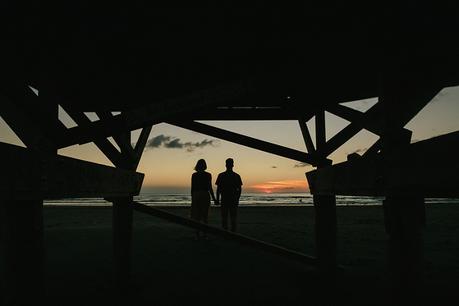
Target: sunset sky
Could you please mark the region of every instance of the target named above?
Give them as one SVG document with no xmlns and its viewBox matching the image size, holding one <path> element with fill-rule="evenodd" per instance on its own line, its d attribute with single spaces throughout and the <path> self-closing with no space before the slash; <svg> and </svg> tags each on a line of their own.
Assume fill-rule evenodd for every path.
<svg viewBox="0 0 459 306">
<path fill-rule="evenodd" d="M 313 169 L 298 162 L 221 140 L 166 124 L 159 124 L 154 126 L 150 135 L 147 147 L 144 152 L 138 171 L 145 174 L 143 191 L 166 192 L 189 192 L 191 175 L 197 159 L 203 158 L 207 161 L 208 171 L 213 175 L 213 183 L 218 173 L 225 170 L 225 158 L 232 157 L 235 162 L 234 170 L 242 176 L 244 192 L 304 192 L 308 191 L 305 173 Z M 443 89 L 406 127 L 413 131 L 412 142 L 459 130 L 459 87 Z M 206 121 L 205 123 L 303 151 L 306 150 L 297 121 Z M 334 163 L 346 160 L 347 154 L 354 152 L 361 153 L 379 138 L 368 131 L 362 131 L 330 156 Z M 59 150 L 59 154 L 108 165 L 112 165 L 93 144 L 74 146 Z M 328 113 L 326 117 L 327 131 L 327 140 L 349 123 Z M 22 144 L 1 118 L 0 123 L 0 141 L 20 145 Z M 345 104 L 363 111 L 372 106 L 377 99 L 368 99 Z M 64 112 L 60 109 L 60 119 L 68 126 L 72 126 L 72 122 Z M 314 132 L 314 123 L 312 119 L 308 124 L 312 135 Z M 134 141 L 138 136 L 140 131 L 133 131 Z M 88 114 L 89 118 L 96 119 L 93 114 Z"/>
</svg>

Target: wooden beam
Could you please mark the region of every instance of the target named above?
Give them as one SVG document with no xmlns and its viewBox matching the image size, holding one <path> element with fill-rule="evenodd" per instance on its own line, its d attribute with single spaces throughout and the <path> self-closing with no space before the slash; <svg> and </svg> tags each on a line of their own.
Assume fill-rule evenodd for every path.
<svg viewBox="0 0 459 306">
<path fill-rule="evenodd" d="M 191 119 L 196 121 L 215 120 L 249 120 L 253 121 L 262 120 L 309 120 L 312 116 L 307 116 L 306 119 L 303 115 L 307 110 L 300 109 L 292 107 L 287 108 L 280 105 L 276 107 L 258 107 L 256 106 L 240 108 L 236 107 L 226 107 L 204 108 L 186 114 L 186 118 L 177 118 L 177 120 L 182 119 Z"/>
<path fill-rule="evenodd" d="M 131 144 L 128 140 L 127 134 L 131 132 L 129 131 L 128 131 L 121 134 L 112 136 L 118 146 L 123 154 L 127 154 L 133 161 L 135 158 L 134 151 Z M 100 112 L 96 112 L 97 116 L 103 121 L 112 119 L 113 117 L 112 113 L 108 111 L 98 111 Z"/>
<path fill-rule="evenodd" d="M 378 152 L 381 148 L 381 138 L 377 140 L 371 147 L 366 150 L 362 156 L 365 157 L 372 156 L 378 153 Z"/>
<path fill-rule="evenodd" d="M 331 105 L 327 107 L 327 111 L 348 121 L 377 135 L 381 136 L 384 132 L 384 127 L 382 115 L 383 108 L 380 102 L 379 102 L 364 113 L 358 111 L 340 104 Z M 410 131 L 404 128 L 397 128 L 402 131 L 399 133 L 411 133 Z M 397 124 L 398 127 L 401 124 Z M 423 105 L 424 102 L 420 103 Z M 411 115 L 414 116 L 415 114 Z"/>
<path fill-rule="evenodd" d="M 321 110 L 315 114 L 315 127 L 316 145 L 316 149 L 319 153 L 320 152 L 322 151 L 325 145 L 326 141 L 326 137 L 325 116 L 325 111 Z"/>
<path fill-rule="evenodd" d="M 11 181 L 11 185 L 1 184 L 0 191 L 15 195 L 16 200 L 26 200 L 41 197 L 46 199 L 80 197 L 109 197 L 137 195 L 140 191 L 144 175 L 133 171 L 120 169 L 62 156 L 37 156 L 33 151 L 16 146 L 0 143 L 0 160 L 2 168 L 0 175 L 2 182 Z M 39 175 L 41 184 L 37 184 L 36 175 Z"/>
<path fill-rule="evenodd" d="M 195 110 L 212 105 L 220 105 L 231 104 L 232 101 L 248 96 L 252 89 L 251 83 L 247 81 L 239 81 L 235 82 L 227 83 L 212 88 L 195 92 L 185 96 L 158 101 L 152 103 L 132 110 L 126 111 L 107 120 L 93 122 L 81 127 L 76 127 L 68 129 L 67 136 L 59 145 L 59 147 L 64 147 L 76 144 L 82 144 L 92 142 L 97 139 L 104 138 L 141 128 L 175 118 Z"/>
<path fill-rule="evenodd" d="M 58 141 L 66 131 L 66 127 L 58 120 L 58 109 L 57 104 L 49 94 L 47 90 L 40 91 L 40 96 L 38 96 L 26 85 L 19 84 L 12 82 L 3 83 L 2 94 L 2 106 L 0 110 L 5 118 L 5 120 L 27 146 L 33 146 L 29 138 L 39 133 L 47 140 L 43 143 L 47 146 L 52 146 L 52 150 L 56 150 Z"/>
<path fill-rule="evenodd" d="M 456 160 L 459 152 L 459 131 L 411 144 L 393 151 L 383 152 L 372 156 L 364 157 L 316 170 L 306 173 L 312 194 L 327 195 L 335 194 L 340 195 L 391 196 L 445 197 L 459 197 L 459 191 L 457 184 L 459 177 L 459 165 Z"/>
<path fill-rule="evenodd" d="M 123 156 L 113 145 L 107 138 L 102 138 L 93 142 L 111 162 L 114 166 L 119 167 L 126 163 L 126 156 Z M 90 119 L 82 112 L 75 111 L 66 107 L 66 111 L 71 118 L 80 126 L 85 126 L 91 123 Z"/>
<path fill-rule="evenodd" d="M 310 154 L 278 145 L 236 133 L 200 123 L 191 121 L 189 122 L 172 122 L 166 122 L 173 125 L 218 138 L 256 149 L 273 154 L 313 165 L 317 165 L 320 161 L 319 159 Z"/>
<path fill-rule="evenodd" d="M 43 130 L 41 130 L 39 126 L 35 126 L 34 123 L 33 118 L 28 117 L 16 104 L 7 97 L 0 94 L 1 107 L 0 108 L 0 114 L 5 121 L 21 140 L 28 148 L 37 149 L 47 148 L 51 151 L 55 150 L 56 146 L 49 138 Z"/>
<path fill-rule="evenodd" d="M 319 155 L 327 157 L 359 132 L 362 128 L 356 124 L 355 123 L 351 123 L 348 125 L 343 129 L 327 141 L 323 146 L 322 150 L 318 151 Z"/>
<path fill-rule="evenodd" d="M 326 110 L 331 113 L 348 121 L 368 130 L 369 131 L 375 134 L 380 135 L 383 133 L 382 124 L 373 118 L 376 114 L 380 114 L 381 110 L 381 105 L 377 103 L 364 113 L 345 106 L 340 104 L 329 105 Z"/>
<path fill-rule="evenodd" d="M 298 121 L 303 137 L 308 153 L 313 153 L 316 151 L 307 125 L 305 120 L 298 120 Z"/>
<path fill-rule="evenodd" d="M 152 129 L 152 126 L 147 127 L 143 128 L 135 146 L 134 151 L 136 163 L 136 167 L 137 167 L 140 161 L 142 154 L 147 142 L 149 136 Z"/>
</svg>

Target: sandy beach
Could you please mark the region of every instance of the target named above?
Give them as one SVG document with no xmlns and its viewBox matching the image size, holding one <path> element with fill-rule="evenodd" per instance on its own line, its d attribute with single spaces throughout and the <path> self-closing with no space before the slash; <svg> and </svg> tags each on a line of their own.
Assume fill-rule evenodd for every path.
<svg viewBox="0 0 459 306">
<path fill-rule="evenodd" d="M 315 270 L 304 264 L 261 251 L 241 246 L 237 243 L 212 235 L 208 241 L 193 241 L 194 231 L 135 211 L 133 237 L 133 284 L 129 291 L 134 305 L 183 305 L 195 302 L 204 305 L 315 305 L 320 298 L 317 292 L 317 276 Z M 105 304 L 113 297 L 112 286 L 112 250 L 111 207 L 68 207 L 46 206 L 44 210 L 46 254 L 46 273 L 47 296 L 49 304 L 63 305 L 76 304 Z M 338 275 L 338 293 L 343 305 L 384 305 L 387 297 L 386 252 L 386 235 L 384 231 L 382 206 L 365 207 L 338 207 L 338 261 L 344 268 Z M 459 206 L 451 204 L 427 205 L 427 225 L 425 231 L 425 289 L 420 293 L 426 302 L 435 300 L 437 304 L 445 304 L 449 297 L 457 297 L 456 289 L 459 279 Z M 314 256 L 313 207 L 244 207 L 239 209 L 239 232 L 246 235 Z M 210 224 L 220 226 L 219 208 L 212 207 L 210 214 Z M 189 215 L 189 208 L 164 208 L 170 212 L 184 216 Z"/>
</svg>

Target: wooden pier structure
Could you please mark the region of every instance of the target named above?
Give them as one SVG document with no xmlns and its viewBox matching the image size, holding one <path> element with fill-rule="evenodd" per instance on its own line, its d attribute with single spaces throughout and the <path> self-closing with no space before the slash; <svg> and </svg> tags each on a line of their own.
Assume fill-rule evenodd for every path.
<svg viewBox="0 0 459 306">
<path fill-rule="evenodd" d="M 325 286 L 332 290 L 336 266 L 336 195 L 356 195 L 383 196 L 386 227 L 395 287 L 415 290 L 421 280 L 422 231 L 425 221 L 424 197 L 458 197 L 459 166 L 456 156 L 459 136 L 457 132 L 411 144 L 411 132 L 404 127 L 442 88 L 459 85 L 458 6 L 451 2 L 385 4 L 343 2 L 296 4 L 255 2 L 176 5 L 143 1 L 104 5 L 87 1 L 25 4 L 7 1 L 0 10 L 1 28 L 0 115 L 27 147 L 0 144 L 1 182 L 0 217 L 3 273 L 1 280 L 3 305 L 25 304 L 43 299 L 44 247 L 42 208 L 44 199 L 81 197 L 102 197 L 113 203 L 113 225 L 116 285 L 122 288 L 130 278 L 130 256 L 133 209 L 153 214 L 132 201 L 142 186 L 143 174 L 135 172 L 153 126 L 163 122 L 311 165 L 317 168 L 306 174 L 315 205 L 316 257 L 311 258 L 240 237 L 208 228 L 215 234 L 290 256 L 305 259 L 323 272 Z M 204 124 L 205 120 L 296 120 L 308 151 L 303 152 Z M 328 156 L 363 129 L 379 135 L 379 140 L 361 156 L 353 154 L 346 162 L 334 165 Z M 113 168 L 57 155 L 58 149 L 93 142 L 113 165 Z M 325 111 L 351 122 L 327 141 Z M 357 111 L 340 103 L 376 97 L 379 101 L 366 112 Z M 58 118 L 58 106 L 62 107 L 76 123 L 76 127 L 67 128 Z M 193 227 L 202 225 L 163 215 L 166 219 Z M 131 145 L 130 131 L 143 129 L 135 145 Z M 315 122 L 315 135 L 311 135 L 306 124 L 312 118 Z M 95 112 L 100 119 L 92 122 L 84 112 Z M 118 149 L 107 138 L 113 137 Z"/>
</svg>

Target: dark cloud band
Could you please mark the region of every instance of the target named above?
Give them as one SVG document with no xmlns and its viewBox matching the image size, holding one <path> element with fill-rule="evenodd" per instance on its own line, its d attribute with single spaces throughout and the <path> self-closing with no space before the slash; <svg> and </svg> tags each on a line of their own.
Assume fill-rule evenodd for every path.
<svg viewBox="0 0 459 306">
<path fill-rule="evenodd" d="M 161 134 L 149 140 L 147 144 L 147 148 L 156 148 L 163 147 L 173 149 L 184 149 L 189 152 L 193 151 L 197 148 L 203 148 L 209 146 L 214 147 L 218 145 L 218 140 L 213 139 L 209 140 L 210 139 L 205 139 L 201 141 L 195 142 L 182 142 L 180 138 L 176 138 L 171 136 L 168 136 Z"/>
</svg>

